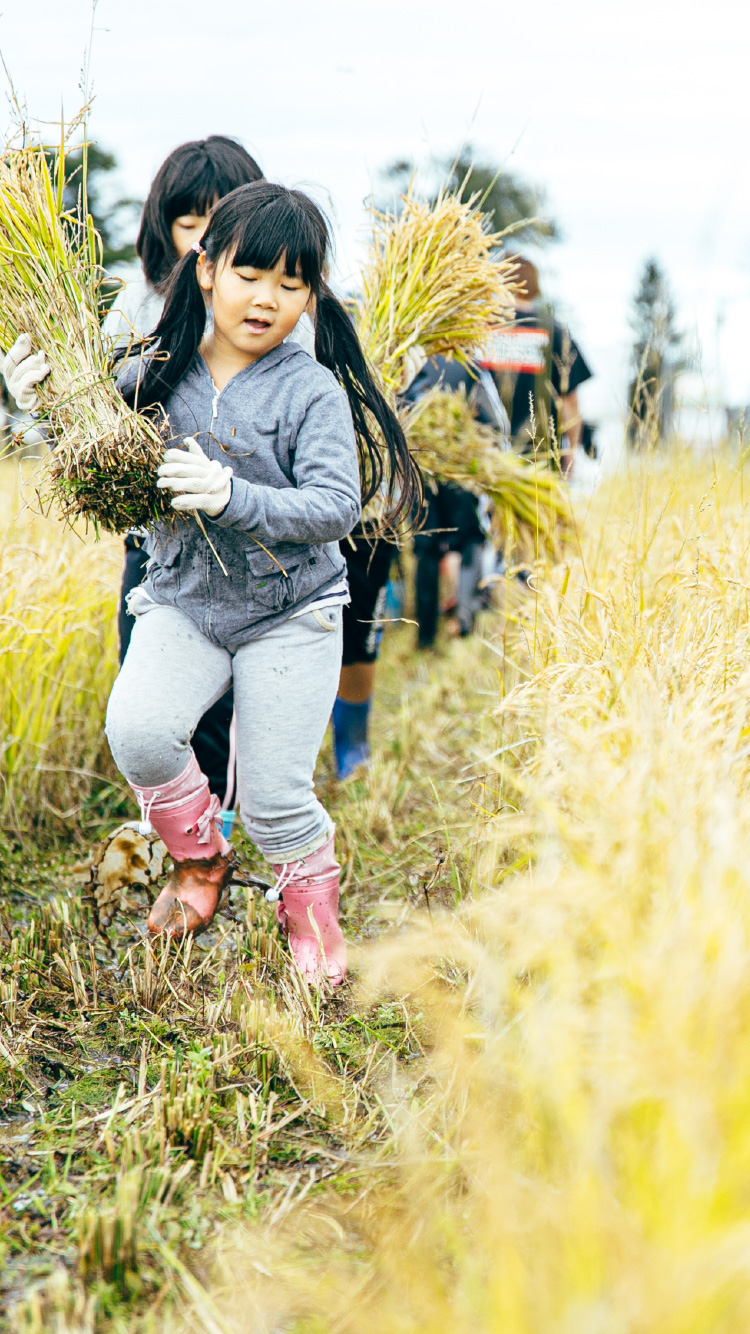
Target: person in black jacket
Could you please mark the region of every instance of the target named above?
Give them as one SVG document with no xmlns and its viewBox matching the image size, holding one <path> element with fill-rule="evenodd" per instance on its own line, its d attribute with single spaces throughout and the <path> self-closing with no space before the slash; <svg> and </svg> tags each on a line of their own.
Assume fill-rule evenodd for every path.
<svg viewBox="0 0 750 1334">
<path fill-rule="evenodd" d="M 418 647 L 425 650 L 434 644 L 438 626 L 440 562 L 448 552 L 458 553 L 461 558 L 455 613 L 459 634 L 464 637 L 472 632 L 479 601 L 477 590 L 480 574 L 481 551 L 486 541 L 486 534 L 481 522 L 477 497 L 453 483 L 439 482 L 426 490 L 424 510 L 420 527 L 413 540 L 416 562 L 416 615 L 418 623 Z M 508 419 L 490 375 L 479 366 L 468 369 L 456 361 L 434 356 L 427 362 L 403 396 L 407 402 L 416 402 L 436 386 L 448 392 L 464 392 L 479 422 L 494 429 L 500 438 L 507 438 Z"/>
<path fill-rule="evenodd" d="M 551 452 L 558 457 L 561 469 L 566 473 L 571 469 L 582 431 L 577 390 L 592 374 L 579 348 L 568 331 L 541 302 L 538 270 L 530 260 L 519 256 L 516 260 L 518 281 L 523 290 L 515 300 L 515 318 L 513 324 L 493 331 L 479 358 L 481 367 L 491 374 L 510 419 L 512 446 L 525 454 L 537 449 Z"/>
</svg>

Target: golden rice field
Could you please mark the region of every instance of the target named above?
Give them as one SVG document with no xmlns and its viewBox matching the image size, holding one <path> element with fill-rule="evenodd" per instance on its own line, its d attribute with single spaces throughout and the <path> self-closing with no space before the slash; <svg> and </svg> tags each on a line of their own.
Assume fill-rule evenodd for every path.
<svg viewBox="0 0 750 1334">
<path fill-rule="evenodd" d="M 0 529 L 3 535 L 0 556 L 0 717 L 3 721 L 0 760 L 0 810 L 4 827 L 15 834 L 25 831 L 61 832 L 79 823 L 82 809 L 93 788 L 109 783 L 115 774 L 102 734 L 102 714 L 116 669 L 117 641 L 115 609 L 122 545 L 111 538 L 94 545 L 59 523 L 36 516 L 32 464 L 0 464 Z M 21 466 L 31 482 L 26 491 L 21 484 Z"/>
<path fill-rule="evenodd" d="M 324 751 L 319 778 L 338 824 L 344 854 L 346 931 L 354 943 L 353 982 L 324 1002 L 293 982 L 264 904 L 238 893 L 215 931 L 185 954 L 151 953 L 137 931 L 142 909 L 125 903 L 117 921 L 97 934 L 82 852 L 88 821 L 104 819 L 96 781 L 86 790 L 84 771 L 112 777 L 96 740 L 114 652 L 111 624 L 117 549 L 80 547 L 51 527 L 3 528 L 3 713 L 17 749 L 12 768 L 3 754 L 6 892 L 3 986 L 0 1285 L 10 1330 L 321 1334 L 731 1334 L 750 1328 L 750 554 L 743 474 L 729 460 L 701 461 L 679 453 L 632 466 L 577 508 L 580 543 L 527 594 L 510 586 L 477 637 L 415 660 L 408 627 L 388 635 L 379 689 L 376 757 L 368 777 L 336 789 Z M 78 807 L 79 843 L 66 852 L 59 822 L 67 802 Z M 57 841 L 59 851 L 36 860 L 30 832 Z"/>
</svg>

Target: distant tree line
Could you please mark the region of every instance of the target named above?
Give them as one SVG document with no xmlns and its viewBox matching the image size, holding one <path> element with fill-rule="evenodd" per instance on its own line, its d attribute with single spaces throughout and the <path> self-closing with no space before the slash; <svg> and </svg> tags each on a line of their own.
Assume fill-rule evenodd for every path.
<svg viewBox="0 0 750 1334">
<path fill-rule="evenodd" d="M 477 154 L 471 145 L 465 145 L 456 154 L 438 158 L 427 170 L 419 173 L 418 186 L 420 195 L 433 202 L 441 188 L 457 192 L 464 200 L 478 195 L 480 204 L 494 231 L 514 230 L 508 241 L 509 247 L 528 243 L 538 245 L 561 239 L 558 223 L 548 215 L 545 191 Z M 417 167 L 414 161 L 401 157 L 393 161 L 380 173 L 380 182 L 376 197 L 378 204 L 384 208 L 391 207 L 398 196 L 406 193 L 413 179 L 417 180 Z"/>
<path fill-rule="evenodd" d="M 116 265 L 135 262 L 135 242 L 143 200 L 136 198 L 114 196 L 108 185 L 119 165 L 114 154 L 103 149 L 94 143 L 89 143 L 87 155 L 87 176 L 86 183 L 88 208 L 102 240 L 104 268 Z M 80 147 L 66 154 L 66 173 L 67 181 L 64 193 L 64 208 L 71 211 L 76 208 L 82 185 L 83 152 Z M 50 166 L 54 167 L 54 154 L 50 154 Z"/>
</svg>

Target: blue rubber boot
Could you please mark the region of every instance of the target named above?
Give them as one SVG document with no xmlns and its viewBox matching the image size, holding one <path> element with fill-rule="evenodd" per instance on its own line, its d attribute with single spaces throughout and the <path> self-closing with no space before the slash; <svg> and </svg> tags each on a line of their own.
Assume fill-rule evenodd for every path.
<svg viewBox="0 0 750 1334">
<path fill-rule="evenodd" d="M 217 820 L 223 836 L 227 841 L 231 840 L 236 815 L 236 811 L 232 809 L 228 810 L 222 809 Z"/>
<path fill-rule="evenodd" d="M 370 707 L 370 700 L 360 703 L 352 703 L 337 697 L 335 702 L 332 715 L 337 776 L 340 780 L 347 778 L 359 765 L 366 763 L 370 755 L 368 736 L 368 722 Z"/>
</svg>

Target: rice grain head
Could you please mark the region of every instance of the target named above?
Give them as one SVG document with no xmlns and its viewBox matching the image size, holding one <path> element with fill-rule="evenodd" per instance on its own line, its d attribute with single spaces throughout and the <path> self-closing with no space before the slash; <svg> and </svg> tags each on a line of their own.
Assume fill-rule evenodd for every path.
<svg viewBox="0 0 750 1334">
<path fill-rule="evenodd" d="M 512 315 L 515 267 L 513 261 L 493 254 L 502 243 L 502 234 L 489 232 L 486 219 L 477 206 L 477 196 L 465 201 L 450 192 L 441 192 L 434 204 L 420 201 L 410 193 L 403 197 L 403 207 L 399 215 L 372 210 L 373 226 L 362 278 L 362 294 L 359 316 L 359 335 L 367 357 L 377 369 L 387 392 L 395 395 L 401 387 L 404 357 L 417 343 L 428 356 L 446 355 L 467 363 L 485 340 L 489 328 L 509 320 Z"/>
<path fill-rule="evenodd" d="M 559 474 L 536 455 L 528 458 L 498 448 L 494 432 L 477 421 L 462 387 L 459 392 L 445 392 L 435 389 L 404 414 L 404 426 L 412 453 L 426 476 L 440 482 L 451 482 L 478 496 L 487 495 L 492 501 L 494 534 L 509 558 L 531 567 L 538 562 L 559 557 L 564 543 L 572 534 L 573 517 L 566 488 Z"/>
</svg>

